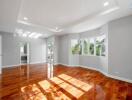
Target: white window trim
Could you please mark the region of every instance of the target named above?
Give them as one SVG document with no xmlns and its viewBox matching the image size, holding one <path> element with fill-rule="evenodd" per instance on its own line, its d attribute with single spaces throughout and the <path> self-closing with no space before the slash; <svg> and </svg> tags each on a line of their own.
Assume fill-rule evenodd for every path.
<svg viewBox="0 0 132 100">
<path fill-rule="evenodd" d="M 99 56 L 96 55 L 96 45 L 97 47 L 96 42 L 96 38 L 99 37 L 103 36 L 104 34 L 102 35 L 93 37 L 83 38 L 80 39 L 76 38 L 75 40 L 83 41 L 81 43 L 82 49 L 82 53 L 80 54 L 72 54 L 72 50 L 71 53 L 71 55 L 75 55 L 84 56 L 90 56 L 101 57 L 106 57 L 106 50 L 105 52 L 105 56 L 102 56 L 102 52 L 101 54 L 102 50 L 102 49 L 101 47 L 100 54 Z M 94 39 L 94 54 L 92 56 L 89 52 L 91 50 L 88 51 L 88 54 L 84 54 L 84 44 L 83 46 L 84 40 L 88 40 L 90 44 L 90 39 Z M 105 39 L 106 39 L 106 35 L 105 34 Z M 103 44 L 106 46 L 106 43 Z M 88 48 L 90 49 L 90 46 Z M 71 40 L 72 40 L 72 39 L 71 38 Z M 107 40 L 105 40 L 105 41 L 106 41 Z"/>
</svg>

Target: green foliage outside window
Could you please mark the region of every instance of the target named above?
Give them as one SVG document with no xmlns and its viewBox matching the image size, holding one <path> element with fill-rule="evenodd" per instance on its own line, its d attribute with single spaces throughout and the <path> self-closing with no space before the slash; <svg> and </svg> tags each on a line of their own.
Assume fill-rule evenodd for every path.
<svg viewBox="0 0 132 100">
<path fill-rule="evenodd" d="M 84 40 L 83 43 L 84 47 L 83 48 L 83 53 L 87 55 L 88 53 L 89 55 L 89 42 L 86 40 Z"/>
<path fill-rule="evenodd" d="M 81 54 L 82 50 L 81 46 L 81 42 L 79 41 L 77 41 L 77 43 L 73 45 L 71 49 L 72 49 L 72 54 Z"/>
<path fill-rule="evenodd" d="M 90 43 L 89 51 L 90 55 L 94 55 L 94 43 Z"/>
<path fill-rule="evenodd" d="M 98 40 L 97 38 L 96 43 L 96 55 L 99 56 L 105 56 L 105 44 L 104 46 L 105 39 L 102 39 Z"/>
<path fill-rule="evenodd" d="M 101 45 L 96 45 L 96 55 L 99 56 L 101 55 Z"/>
<path fill-rule="evenodd" d="M 77 40 L 73 39 L 75 40 L 71 40 L 71 48 L 72 54 L 77 54 L 81 55 L 83 53 L 85 55 L 92 55 L 101 56 L 105 56 L 105 50 L 106 52 L 105 47 L 105 36 L 101 36 L 96 38 L 85 39 L 81 40 L 82 41 L 75 39 Z"/>
</svg>

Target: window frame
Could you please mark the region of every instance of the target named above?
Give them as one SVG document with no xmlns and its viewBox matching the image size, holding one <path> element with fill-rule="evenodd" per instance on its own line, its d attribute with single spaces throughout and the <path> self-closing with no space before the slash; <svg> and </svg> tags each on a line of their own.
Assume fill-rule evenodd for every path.
<svg viewBox="0 0 132 100">
<path fill-rule="evenodd" d="M 96 54 L 95 55 L 99 57 L 105 57 L 106 56 L 106 35 L 104 34 L 104 35 L 98 36 L 96 37 L 95 42 L 96 43 L 97 38 L 99 38 L 99 37 L 103 37 L 104 40 L 104 43 L 101 44 L 99 45 L 101 46 L 100 55 L 99 56 Z M 105 55 L 104 56 L 102 55 L 102 46 L 104 44 L 105 47 Z M 97 44 L 95 45 L 95 48 L 96 48 Z M 104 37 L 103 36 L 104 36 Z M 97 52 L 96 53 L 97 53 Z"/>
<path fill-rule="evenodd" d="M 73 40 L 81 41 L 81 45 L 80 48 L 81 46 L 80 51 L 82 49 L 81 53 L 79 54 L 80 53 L 76 54 L 72 54 L 72 44 L 70 47 L 70 53 L 73 55 L 86 56 L 91 56 L 100 57 L 106 57 L 106 35 L 105 34 L 101 35 L 92 37 L 77 39 L 74 38 L 74 39 L 71 39 L 71 43 L 72 41 Z M 96 54 L 96 45 L 97 47 L 96 41 L 98 37 L 103 37 L 104 35 L 104 41 L 105 51 L 104 56 L 102 54 L 102 49 L 101 47 L 101 52 L 99 56 L 97 55 Z M 90 53 L 90 45 L 89 45 L 88 50 L 88 54 L 85 54 L 84 51 L 84 40 L 85 40 L 89 41 L 89 44 L 90 44 L 90 39 L 94 39 L 94 53 L 92 56 Z M 102 43 L 101 46 L 103 45 Z"/>
<path fill-rule="evenodd" d="M 77 53 L 73 54 L 72 51 L 72 40 L 77 40 L 77 41 L 79 45 L 80 39 L 74 39 L 76 38 L 70 40 L 70 54 L 73 55 L 81 55 L 83 53 L 81 52 L 82 53 Z M 80 46 L 79 49 L 81 50 Z"/>
</svg>

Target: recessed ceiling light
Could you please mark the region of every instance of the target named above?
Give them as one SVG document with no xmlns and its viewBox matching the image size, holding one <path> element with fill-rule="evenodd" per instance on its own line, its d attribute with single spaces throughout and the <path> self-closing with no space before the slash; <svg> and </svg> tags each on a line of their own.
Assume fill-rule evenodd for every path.
<svg viewBox="0 0 132 100">
<path fill-rule="evenodd" d="M 109 2 L 107 0 L 104 4 L 104 8 L 105 7 L 109 5 Z"/>
<path fill-rule="evenodd" d="M 24 17 L 24 20 L 28 20 L 28 18 L 26 17 Z"/>
<path fill-rule="evenodd" d="M 57 30 L 58 30 L 58 27 L 54 28 Z"/>
<path fill-rule="evenodd" d="M 63 30 L 57 27 L 53 28 L 55 29 L 50 29 L 51 31 L 56 32 L 61 32 Z"/>
</svg>

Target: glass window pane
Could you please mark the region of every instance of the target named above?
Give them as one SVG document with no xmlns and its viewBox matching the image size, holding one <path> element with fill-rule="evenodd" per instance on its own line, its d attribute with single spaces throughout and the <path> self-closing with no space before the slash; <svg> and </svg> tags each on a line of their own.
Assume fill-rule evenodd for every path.
<svg viewBox="0 0 132 100">
<path fill-rule="evenodd" d="M 82 50 L 81 45 L 81 41 L 80 41 L 76 39 L 72 39 L 71 42 L 71 48 L 72 54 L 81 54 Z"/>
<path fill-rule="evenodd" d="M 99 56 L 105 56 L 105 50 L 106 52 L 105 47 L 105 35 L 101 36 L 96 38 L 96 55 Z"/>
<path fill-rule="evenodd" d="M 101 45 L 97 45 L 99 44 L 96 42 L 97 46 L 96 44 L 96 56 L 100 56 L 101 54 Z"/>
<path fill-rule="evenodd" d="M 90 55 L 94 55 L 94 51 L 95 53 L 94 49 L 95 43 L 94 42 L 94 38 L 91 38 L 89 41 L 89 53 Z"/>
<path fill-rule="evenodd" d="M 47 47 L 48 45 L 48 54 L 53 54 L 53 47 L 54 43 L 52 42 L 48 42 Z"/>
<path fill-rule="evenodd" d="M 83 42 L 83 53 L 84 55 L 88 55 L 89 53 L 89 40 L 88 39 L 84 39 Z"/>
</svg>

